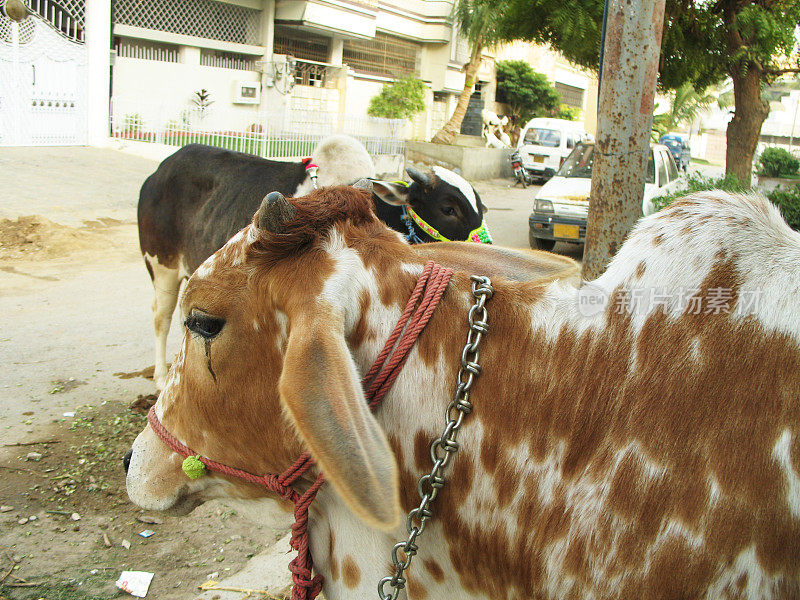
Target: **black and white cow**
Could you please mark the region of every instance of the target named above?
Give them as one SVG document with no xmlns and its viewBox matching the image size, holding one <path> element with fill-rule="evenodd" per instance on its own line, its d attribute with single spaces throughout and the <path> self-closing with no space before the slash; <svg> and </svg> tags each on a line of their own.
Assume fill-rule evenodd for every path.
<svg viewBox="0 0 800 600">
<path fill-rule="evenodd" d="M 233 235 L 249 223 L 266 193 L 276 190 L 287 196 L 304 196 L 315 187 L 303 162 L 273 161 L 250 155 L 202 145 L 187 145 L 164 160 L 142 186 L 138 206 L 138 220 L 140 247 L 155 290 L 153 308 L 156 345 L 154 378 L 158 389 L 162 388 L 167 376 L 166 341 L 182 280 L 186 278 Z M 432 174 L 408 169 L 412 183 L 373 181 L 375 209 L 379 217 L 413 242 L 439 239 L 489 241 L 483 221 L 483 206 L 478 195 L 469 183 L 455 173 L 435 166 Z M 374 177 L 374 166 L 363 145 L 349 136 L 335 135 L 324 139 L 312 154 L 312 162 L 318 166 L 318 184 L 322 186 L 348 184 L 360 179 Z"/>
<path fill-rule="evenodd" d="M 491 238 L 486 228 L 483 215 L 487 211 L 477 192 L 470 183 L 454 172 L 435 165 L 429 174 L 410 167 L 405 169 L 412 180 L 410 185 L 400 182 L 373 181 L 373 195 L 379 197 L 384 202 L 374 202 L 377 216 L 393 229 L 406 233 L 408 240 L 413 243 L 440 241 L 468 241 L 491 243 Z"/>
</svg>

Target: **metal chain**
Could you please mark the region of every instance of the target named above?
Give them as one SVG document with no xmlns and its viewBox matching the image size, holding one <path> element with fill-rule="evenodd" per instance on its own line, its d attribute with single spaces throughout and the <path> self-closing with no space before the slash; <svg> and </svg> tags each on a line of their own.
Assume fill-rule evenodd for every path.
<svg viewBox="0 0 800 600">
<path fill-rule="evenodd" d="M 442 434 L 431 443 L 430 450 L 433 466 L 429 474 L 422 476 L 418 483 L 418 492 L 421 499 L 420 505 L 409 512 L 406 523 L 408 538 L 394 545 L 391 556 L 395 571 L 393 575 L 382 578 L 377 586 L 380 600 L 396 600 L 408 581 L 403 576 L 418 551 L 417 538 L 424 532 L 427 522 L 433 515 L 430 506 L 446 483 L 442 472 L 459 448 L 456 438 L 465 416 L 471 412 L 473 407 L 469 400 L 469 393 L 475 378 L 482 372 L 479 363 L 479 345 L 484 334 L 488 333 L 488 322 L 485 304 L 492 296 L 494 290 L 488 277 L 472 276 L 472 292 L 475 302 L 468 312 L 469 330 L 466 343 L 461 354 L 461 365 L 457 377 L 458 382 L 453 401 L 449 404 L 445 412 L 446 425 Z M 387 585 L 392 589 L 388 594 L 385 590 Z"/>
</svg>

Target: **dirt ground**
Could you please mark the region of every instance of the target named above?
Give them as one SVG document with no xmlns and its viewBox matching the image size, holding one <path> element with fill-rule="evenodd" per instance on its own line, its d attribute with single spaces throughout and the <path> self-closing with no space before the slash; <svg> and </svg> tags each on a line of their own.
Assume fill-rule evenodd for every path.
<svg viewBox="0 0 800 600">
<path fill-rule="evenodd" d="M 249 558 L 274 544 L 284 532 L 279 526 L 255 525 L 236 510 L 217 502 L 206 503 L 185 518 L 145 514 L 130 503 L 125 492 L 121 458 L 144 423 L 144 416 L 135 407 L 137 399 L 155 391 L 152 382 L 143 376 L 152 365 L 151 285 L 139 255 L 134 213 L 140 184 L 158 163 L 112 150 L 80 148 L 0 149 L 0 365 L 0 558 L 0 600 L 87 600 L 128 597 L 113 585 L 123 569 L 155 572 L 148 599 L 189 600 L 198 596 L 198 586 L 208 579 L 222 579 L 244 567 Z M 527 248 L 527 221 L 536 188 L 513 188 L 508 180 L 476 184 L 489 211 L 486 217 L 497 244 Z M 179 335 L 174 321 L 168 349 L 175 352 Z M 556 248 L 579 258 L 580 247 Z M 148 529 L 154 532 L 149 538 L 139 535 Z"/>
</svg>

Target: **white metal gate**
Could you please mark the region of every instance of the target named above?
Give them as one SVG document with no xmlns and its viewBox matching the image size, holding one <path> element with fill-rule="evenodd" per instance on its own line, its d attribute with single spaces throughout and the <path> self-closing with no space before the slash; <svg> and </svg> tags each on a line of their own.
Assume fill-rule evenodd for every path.
<svg viewBox="0 0 800 600">
<path fill-rule="evenodd" d="M 5 15 L 4 9 L 5 0 L 0 0 L 0 146 L 85 145 L 87 141 L 87 54 L 83 31 L 85 8 L 85 0 L 28 0 L 29 16 L 20 22 L 14 22 Z"/>
</svg>

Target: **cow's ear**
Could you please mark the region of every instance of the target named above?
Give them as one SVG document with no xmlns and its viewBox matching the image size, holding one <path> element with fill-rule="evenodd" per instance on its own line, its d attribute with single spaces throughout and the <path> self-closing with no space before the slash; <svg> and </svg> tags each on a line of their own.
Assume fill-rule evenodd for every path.
<svg viewBox="0 0 800 600">
<path fill-rule="evenodd" d="M 386 203 L 391 205 L 400 206 L 409 204 L 409 186 L 404 182 L 392 182 L 376 180 L 372 180 L 373 189 L 372 187 L 373 194 Z"/>
<path fill-rule="evenodd" d="M 315 315 L 306 314 L 291 318 L 290 332 L 279 386 L 281 398 L 290 413 L 300 435 L 330 483 L 355 513 L 367 524 L 385 531 L 391 530 L 397 525 L 400 513 L 398 475 L 395 459 L 383 431 L 367 405 L 356 366 L 345 341 L 343 320 L 324 310 Z"/>
</svg>

